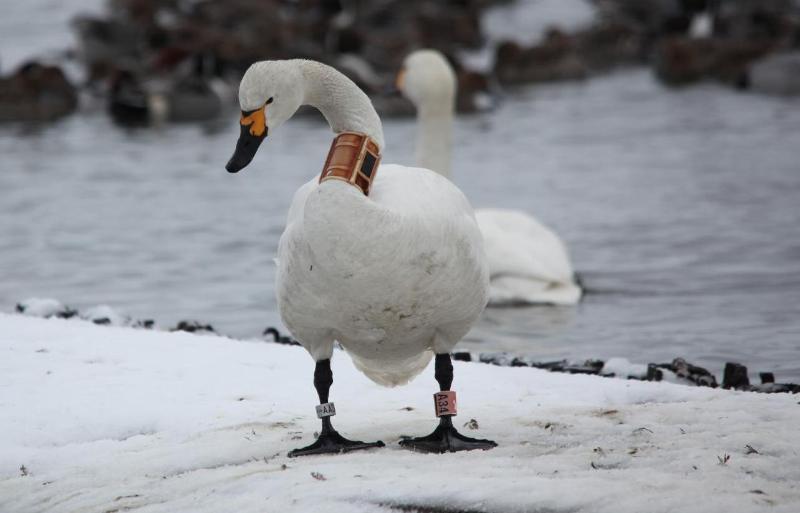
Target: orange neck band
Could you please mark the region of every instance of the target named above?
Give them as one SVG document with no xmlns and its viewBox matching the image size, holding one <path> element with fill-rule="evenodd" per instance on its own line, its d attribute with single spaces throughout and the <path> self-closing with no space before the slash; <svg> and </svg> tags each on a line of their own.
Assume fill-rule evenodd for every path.
<svg viewBox="0 0 800 513">
<path fill-rule="evenodd" d="M 320 183 L 329 180 L 337 180 L 344 181 L 360 189 L 365 195 L 369 195 L 370 188 L 375 177 L 381 157 L 377 144 L 368 135 L 354 132 L 344 132 L 337 135 L 333 141 L 319 180 Z"/>
</svg>

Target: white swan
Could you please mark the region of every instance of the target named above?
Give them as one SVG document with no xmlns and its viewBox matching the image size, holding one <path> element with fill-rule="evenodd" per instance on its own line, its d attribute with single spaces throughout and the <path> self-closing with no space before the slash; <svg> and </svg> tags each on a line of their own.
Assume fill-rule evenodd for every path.
<svg viewBox="0 0 800 513">
<path fill-rule="evenodd" d="M 347 77 L 330 67 L 311 60 L 261 61 L 250 66 L 240 83 L 241 133 L 236 150 L 226 168 L 233 173 L 248 165 L 264 138 L 292 116 L 301 105 L 308 104 L 320 110 L 337 136 L 333 145 L 344 144 L 334 152 L 333 146 L 323 169 L 323 180 L 315 177 L 296 192 L 279 245 L 276 287 L 280 315 L 285 325 L 317 362 L 314 379 L 321 403 L 317 410 L 324 423 L 319 440 L 308 447 L 291 452 L 291 456 L 350 450 L 381 445 L 344 440 L 330 425 L 328 391 L 332 381 L 330 362 L 335 341 L 340 342 L 360 370 L 376 383 L 389 386 L 406 383 L 422 371 L 436 353 L 436 376 L 442 391 L 449 391 L 452 374 L 449 351 L 466 334 L 487 303 L 488 273 L 481 236 L 470 205 L 459 189 L 443 177 L 426 169 L 385 164 L 372 167 L 384 144 L 381 122 L 368 97 Z M 449 416 L 441 416 L 439 428 L 429 437 L 404 441 L 404 445 L 418 450 L 441 451 L 493 447 L 494 442 L 464 438 L 453 429 Z M 331 179 L 330 171 L 342 175 Z M 358 176 L 356 185 L 347 181 Z M 370 188 L 367 176 L 374 178 Z"/>
<path fill-rule="evenodd" d="M 582 296 L 581 287 L 576 283 L 569 256 L 564 244 L 554 232 L 522 210 L 493 209 L 476 209 L 475 214 L 483 236 L 491 275 L 490 290 L 490 305 L 531 304 L 546 304 L 567 305 L 576 304 Z M 397 87 L 417 106 L 418 126 L 416 145 L 417 165 L 436 171 L 445 177 L 450 178 L 451 141 L 456 83 L 454 72 L 442 54 L 434 50 L 420 50 L 408 55 L 398 76 Z"/>
</svg>

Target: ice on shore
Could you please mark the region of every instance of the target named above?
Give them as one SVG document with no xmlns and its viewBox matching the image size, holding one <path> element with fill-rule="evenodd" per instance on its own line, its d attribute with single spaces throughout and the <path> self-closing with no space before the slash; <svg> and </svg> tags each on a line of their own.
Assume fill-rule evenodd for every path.
<svg viewBox="0 0 800 513">
<path fill-rule="evenodd" d="M 90 321 L 98 325 L 115 326 L 154 327 L 155 323 L 151 320 L 135 320 L 118 312 L 110 306 L 105 304 L 93 306 L 80 311 L 69 307 L 54 298 L 38 298 L 34 297 L 19 302 L 16 306 L 17 312 L 28 316 L 46 318 L 67 318 L 78 317 L 84 320 Z"/>
<path fill-rule="evenodd" d="M 800 512 L 800 446 L 797 433 L 800 417 L 798 395 L 767 395 L 546 372 L 541 370 L 456 362 L 454 388 L 459 393 L 458 427 L 468 435 L 497 440 L 499 448 L 485 452 L 432 455 L 414 454 L 398 447 L 399 436 L 427 434 L 434 427 L 431 393 L 436 390 L 432 367 L 407 387 L 384 390 L 357 373 L 345 353 L 335 352 L 333 397 L 338 413 L 333 422 L 344 436 L 363 440 L 382 439 L 388 447 L 368 452 L 290 459 L 285 456 L 289 449 L 310 443 L 319 424 L 314 414 L 313 363 L 302 348 L 219 337 L 99 326 L 76 319 L 42 319 L 0 313 L 0 511 L 17 513 L 98 511 L 203 512 L 410 511 L 424 506 L 429 511 L 550 512 Z"/>
<path fill-rule="evenodd" d="M 127 326 L 133 322 L 130 318 L 119 313 L 111 307 L 107 305 L 98 305 L 81 312 L 80 317 L 83 319 L 88 320 L 97 324 L 115 326 Z"/>
<path fill-rule="evenodd" d="M 46 318 L 55 317 L 63 317 L 65 318 L 74 316 L 77 312 L 55 299 L 51 298 L 45 298 L 31 297 L 16 304 L 16 309 L 19 313 L 23 313 L 30 316 Z"/>
<path fill-rule="evenodd" d="M 602 367 L 603 374 L 615 374 L 615 376 L 625 379 L 629 377 L 644 378 L 647 374 L 647 364 L 636 364 L 631 362 L 625 358 L 615 357 L 607 360 Z"/>
</svg>

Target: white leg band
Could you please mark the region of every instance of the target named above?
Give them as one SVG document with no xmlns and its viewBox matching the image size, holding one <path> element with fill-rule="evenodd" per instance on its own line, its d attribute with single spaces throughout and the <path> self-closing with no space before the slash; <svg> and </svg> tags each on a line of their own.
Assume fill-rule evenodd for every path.
<svg viewBox="0 0 800 513">
<path fill-rule="evenodd" d="M 316 406 L 316 413 L 319 419 L 326 417 L 334 416 L 336 413 L 335 407 L 333 402 L 327 402 L 329 403 L 320 404 Z"/>
</svg>

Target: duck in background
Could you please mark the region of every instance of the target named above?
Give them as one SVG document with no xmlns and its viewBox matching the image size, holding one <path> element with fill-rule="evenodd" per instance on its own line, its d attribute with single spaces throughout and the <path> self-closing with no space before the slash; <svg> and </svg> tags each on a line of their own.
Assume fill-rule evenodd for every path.
<svg viewBox="0 0 800 513">
<path fill-rule="evenodd" d="M 144 58 L 143 53 L 147 45 L 142 42 L 147 40 L 147 36 L 141 25 L 132 23 L 124 17 L 113 17 L 109 19 L 103 19 L 98 17 L 79 15 L 72 20 L 70 25 L 75 35 L 77 46 L 77 56 L 85 67 L 87 84 L 102 84 L 120 69 L 134 69 Z"/>
<path fill-rule="evenodd" d="M 31 61 L 22 65 L 14 72 L 8 76 L 0 78 L 0 122 L 35 122 L 50 121 L 67 115 L 75 111 L 78 106 L 78 92 L 74 85 L 70 83 L 63 71 L 58 67 Z"/>
<path fill-rule="evenodd" d="M 191 53 L 181 48 L 169 47 L 162 50 L 143 66 L 138 66 L 136 71 L 129 69 L 117 69 L 111 74 L 109 92 L 109 112 L 116 123 L 126 126 L 158 126 L 168 122 L 172 123 L 213 121 L 220 117 L 226 104 L 233 103 L 235 96 L 233 86 L 225 79 L 217 59 L 210 53 Z"/>
<path fill-rule="evenodd" d="M 489 301 L 490 306 L 536 304 L 572 305 L 578 303 L 582 295 L 582 289 L 576 281 L 569 256 L 565 246 L 557 234 L 523 211 L 491 208 L 474 210 L 483 237 L 491 276 Z M 453 70 L 442 54 L 434 50 L 420 50 L 408 55 L 397 78 L 397 87 L 416 106 L 418 123 L 416 146 L 417 165 L 433 170 L 446 177 L 451 178 L 452 132 L 456 83 Z"/>
<path fill-rule="evenodd" d="M 117 70 L 110 76 L 110 82 L 108 102 L 108 111 L 113 121 L 121 126 L 134 127 L 158 126 L 166 120 L 166 103 L 163 96 L 148 90 L 141 79 L 133 71 L 123 70 Z"/>
</svg>

